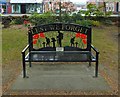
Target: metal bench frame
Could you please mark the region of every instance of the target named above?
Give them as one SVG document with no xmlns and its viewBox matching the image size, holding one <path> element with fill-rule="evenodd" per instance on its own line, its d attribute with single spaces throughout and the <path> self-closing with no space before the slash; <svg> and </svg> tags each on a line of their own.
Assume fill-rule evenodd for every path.
<svg viewBox="0 0 120 97">
<path fill-rule="evenodd" d="M 34 34 L 38 34 L 36 33 L 34 33 L 36 29 L 44 32 L 53 31 L 62 31 L 60 30 L 65 31 L 72 31 L 74 32 L 80 29 L 69 29 L 71 28 L 67 29 L 68 28 L 60 29 L 60 28 L 58 29 L 54 28 L 56 29 L 51 28 L 53 29 L 48 28 L 52 26 L 53 27 L 57 25 L 58 26 L 65 25 L 67 27 L 70 25 L 71 27 L 82 28 L 87 29 L 87 35 L 86 33 L 87 37 L 87 48 L 85 50 L 81 51 L 78 51 L 83 53 L 88 52 L 90 52 L 88 53 L 93 54 L 92 51 L 96 52 L 95 53 L 95 60 L 92 60 L 91 56 L 90 59 L 91 60 L 80 61 L 82 60 L 77 61 L 79 60 L 75 61 L 73 60 L 67 61 L 63 60 L 65 61 L 61 60 L 55 61 L 54 60 L 50 61 L 49 60 L 45 61 L 46 60 L 41 60 L 39 61 L 38 59 L 38 62 L 89 62 L 89 66 L 91 66 L 91 62 L 95 62 L 96 63 L 95 66 L 95 77 L 98 77 L 98 66 L 99 62 L 98 64 L 99 56 L 99 52 L 91 43 L 91 33 L 92 29 L 91 28 L 78 25 L 74 24 L 69 24 L 58 23 L 54 23 L 52 24 L 42 25 L 35 27 L 34 27 L 30 29 L 29 28 L 28 35 L 28 44 L 22 51 L 22 58 L 23 74 L 23 78 L 27 77 L 26 70 L 26 62 L 29 62 L 29 66 L 31 67 L 31 62 L 36 62 L 31 59 L 31 55 L 30 53 L 34 52 L 33 47 L 33 39 L 32 39 Z M 26 55 L 27 57 L 26 52 L 28 49 L 28 54 L 30 54 L 29 56 L 29 60 L 26 61 Z M 39 54 L 39 51 L 35 51 L 35 52 Z M 70 51 L 74 54 L 74 50 L 73 53 L 72 51 Z M 52 52 L 54 51 L 51 51 L 48 52 Z M 55 51 L 54 52 L 58 53 Z M 65 52 L 67 52 L 66 50 Z M 47 51 L 46 52 L 47 54 Z"/>
</svg>

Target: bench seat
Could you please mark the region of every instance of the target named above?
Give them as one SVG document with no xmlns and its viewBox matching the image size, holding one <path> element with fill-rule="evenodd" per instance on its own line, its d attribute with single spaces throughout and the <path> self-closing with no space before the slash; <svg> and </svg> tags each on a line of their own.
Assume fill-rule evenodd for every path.
<svg viewBox="0 0 120 97">
<path fill-rule="evenodd" d="M 52 51 L 32 51 L 26 55 L 25 60 L 27 62 L 31 61 L 32 62 L 87 62 L 91 61 L 89 62 L 93 61 L 91 62 L 96 62 L 96 58 L 93 54 L 88 51 L 66 51 L 62 52 Z"/>
</svg>

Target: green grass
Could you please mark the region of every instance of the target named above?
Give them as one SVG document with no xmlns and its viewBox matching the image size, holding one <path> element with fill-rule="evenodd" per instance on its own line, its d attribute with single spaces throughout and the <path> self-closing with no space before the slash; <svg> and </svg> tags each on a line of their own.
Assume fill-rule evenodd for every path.
<svg viewBox="0 0 120 97">
<path fill-rule="evenodd" d="M 118 28 L 114 26 L 108 26 L 110 27 L 106 27 L 102 29 L 100 29 L 94 28 L 93 31 L 93 44 L 99 49 L 100 53 L 100 63 L 102 64 L 106 64 L 111 67 L 113 68 L 117 68 L 118 56 L 118 42 L 117 38 L 118 32 Z"/>
<path fill-rule="evenodd" d="M 17 29 L 19 28 L 11 27 L 13 28 L 2 29 L 2 79 L 3 85 L 6 83 L 8 83 L 15 78 L 16 74 L 18 74 L 18 71 L 20 74 L 22 64 L 21 63 L 21 52 L 22 50 L 25 46 L 27 42 L 27 33 L 26 35 L 27 29 L 26 31 L 22 29 Z"/>
<path fill-rule="evenodd" d="M 3 41 L 2 42 L 3 47 L 2 45 L 3 59 L 3 64 L 8 63 L 10 62 L 8 61 L 20 60 L 21 54 L 22 49 L 23 49 L 27 42 L 27 37 L 26 32 L 28 32 L 20 29 L 9 28 L 7 29 L 3 29 L 2 38 Z"/>
</svg>

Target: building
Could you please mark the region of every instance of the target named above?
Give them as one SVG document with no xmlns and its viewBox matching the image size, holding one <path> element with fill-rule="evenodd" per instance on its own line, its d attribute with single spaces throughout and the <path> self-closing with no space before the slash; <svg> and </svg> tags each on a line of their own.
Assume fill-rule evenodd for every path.
<svg viewBox="0 0 120 97">
<path fill-rule="evenodd" d="M 0 13 L 5 13 L 6 9 L 6 0 L 1 0 L 0 3 Z"/>
<path fill-rule="evenodd" d="M 77 3 L 79 4 L 75 4 L 76 8 L 76 10 L 78 13 L 81 9 L 82 10 L 86 11 L 87 9 L 87 8 L 86 4 L 81 4 Z"/>
<path fill-rule="evenodd" d="M 53 10 L 53 6 L 54 2 L 53 0 L 43 0 L 43 12 L 47 12 Z"/>
<path fill-rule="evenodd" d="M 66 13 L 70 13 L 76 11 L 76 9 L 75 5 L 71 2 L 63 2 L 61 8 L 62 6 L 63 11 Z"/>
<path fill-rule="evenodd" d="M 107 13 L 108 11 L 112 11 L 115 15 L 116 14 L 120 12 L 120 2 L 106 2 L 106 9 Z"/>
<path fill-rule="evenodd" d="M 92 4 L 97 4 L 96 0 L 88 0 L 87 3 L 87 4 L 91 3 Z"/>
<path fill-rule="evenodd" d="M 107 12 L 110 11 L 114 14 L 118 14 L 120 11 L 120 2 L 112 2 L 108 0 L 109 1 L 105 0 L 88 0 L 87 4 L 91 3 L 92 4 L 96 4 L 98 6 L 102 6 L 104 7 L 100 10 L 105 11 Z"/>
<path fill-rule="evenodd" d="M 55 13 L 59 13 L 60 11 L 60 0 L 43 0 L 44 4 L 44 12 L 51 11 Z M 76 8 L 73 3 L 68 0 L 61 0 L 61 11 L 64 12 L 73 12 Z"/>
<path fill-rule="evenodd" d="M 11 5 L 12 9 L 12 13 L 23 14 L 36 12 L 39 13 L 43 13 L 43 5 L 42 0 L 10 0 Z"/>
<path fill-rule="evenodd" d="M 0 13 L 4 14 L 8 14 L 11 13 L 11 8 L 10 1 L 8 0 L 0 0 Z"/>
</svg>

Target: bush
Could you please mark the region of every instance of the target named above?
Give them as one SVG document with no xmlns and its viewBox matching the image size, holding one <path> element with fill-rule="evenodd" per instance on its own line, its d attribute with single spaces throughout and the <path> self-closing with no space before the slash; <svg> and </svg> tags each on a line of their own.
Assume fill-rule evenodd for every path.
<svg viewBox="0 0 120 97">
<path fill-rule="evenodd" d="M 16 24 L 23 24 L 24 19 L 20 17 L 14 17 L 16 18 L 12 21 Z"/>
<path fill-rule="evenodd" d="M 66 23 L 70 23 L 71 21 L 71 17 L 69 16 L 70 15 L 65 13 L 62 17 L 62 22 Z"/>
<path fill-rule="evenodd" d="M 34 25 L 39 25 L 44 24 L 51 23 L 55 21 L 56 21 L 56 20 L 53 15 L 52 13 L 48 12 L 46 13 L 40 14 L 36 13 L 32 14 L 29 18 L 29 21 Z"/>
<path fill-rule="evenodd" d="M 10 16 L 6 17 L 2 17 L 2 24 L 4 25 L 4 29 L 5 28 L 9 27 L 11 22 L 13 18 Z"/>
<path fill-rule="evenodd" d="M 111 20 L 108 19 L 103 22 L 105 25 L 112 25 L 113 24 Z"/>
<path fill-rule="evenodd" d="M 97 21 L 91 20 L 91 22 L 92 26 L 96 26 L 97 27 L 101 25 L 99 21 Z"/>
<path fill-rule="evenodd" d="M 96 26 L 97 27 L 101 25 L 99 21 L 89 20 L 84 20 L 80 21 L 76 21 L 76 23 L 81 25 L 84 26 L 88 27 L 92 26 Z"/>
<path fill-rule="evenodd" d="M 83 20 L 83 18 L 80 13 L 76 13 L 78 14 L 74 13 L 72 16 L 72 19 L 71 17 L 72 22 L 75 22 Z"/>
<path fill-rule="evenodd" d="M 80 21 L 76 21 L 76 23 L 86 27 L 88 27 L 92 26 L 92 24 L 91 20 L 84 20 Z"/>
<path fill-rule="evenodd" d="M 21 17 L 25 20 L 28 20 L 29 16 L 25 15 L 24 15 Z"/>
<path fill-rule="evenodd" d="M 19 16 L 12 17 L 12 20 L 10 24 L 23 24 L 24 22 L 24 20 L 28 20 L 28 16 L 26 15 L 21 16 L 23 17 Z"/>
</svg>

